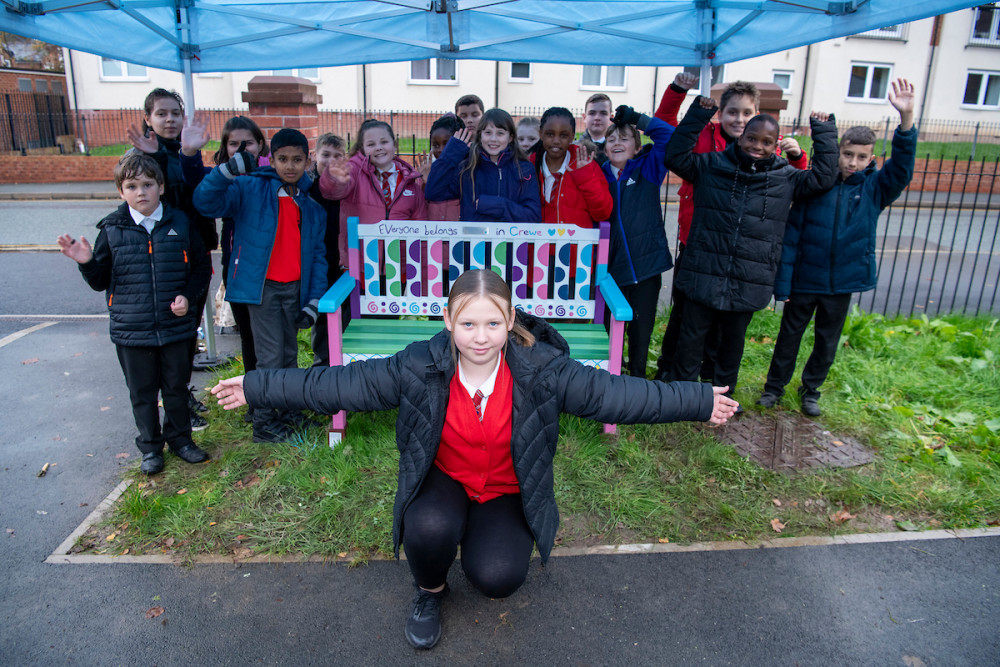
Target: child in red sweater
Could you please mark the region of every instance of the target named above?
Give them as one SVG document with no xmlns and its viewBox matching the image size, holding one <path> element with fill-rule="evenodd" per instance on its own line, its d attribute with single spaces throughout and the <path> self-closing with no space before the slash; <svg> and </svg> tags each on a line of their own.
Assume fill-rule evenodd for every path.
<svg viewBox="0 0 1000 667">
<path fill-rule="evenodd" d="M 542 222 L 551 223 L 573 224 L 590 227 L 600 221 L 607 220 L 613 209 L 613 200 L 602 172 L 592 153 L 585 146 L 573 144 L 575 136 L 575 118 L 567 108 L 553 107 L 545 111 L 541 119 L 539 129 L 540 139 L 529 158 L 535 166 L 541 190 Z"/>
</svg>

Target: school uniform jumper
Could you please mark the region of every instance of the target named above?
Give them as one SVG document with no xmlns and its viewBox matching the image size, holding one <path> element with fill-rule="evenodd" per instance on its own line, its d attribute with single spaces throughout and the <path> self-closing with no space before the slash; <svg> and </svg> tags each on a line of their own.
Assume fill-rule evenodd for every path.
<svg viewBox="0 0 1000 667">
<path fill-rule="evenodd" d="M 669 270 L 673 265 L 665 231 L 660 203 L 660 185 L 666 176 L 664 161 L 665 149 L 675 129 L 658 119 L 641 114 L 638 128 L 653 139 L 653 144 L 647 145 L 616 174 L 610 160 L 602 168 L 613 202 L 608 270 L 632 307 L 634 319 L 626 324 L 629 347 L 628 371 L 632 376 L 645 377 L 647 356 L 656 313 L 663 272 Z"/>
<path fill-rule="evenodd" d="M 549 198 L 545 198 L 545 182 L 544 171 L 540 164 L 536 164 L 536 155 L 544 162 L 545 153 L 531 154 L 530 161 L 535 166 L 539 181 L 542 218 L 542 223 L 555 224 L 573 224 L 585 227 L 594 227 L 597 223 L 608 219 L 612 212 L 614 204 L 599 164 L 594 160 L 581 168 L 577 167 L 579 146 L 571 144 L 567 153 L 569 160 L 565 173 L 552 173 L 553 183 Z"/>
<path fill-rule="evenodd" d="M 432 164 L 425 193 L 428 202 L 460 199 L 460 219 L 464 221 L 508 222 L 541 222 L 540 192 L 535 171 L 530 162 L 517 160 L 513 149 L 510 145 L 500 154 L 498 162 L 494 163 L 482 149 L 473 175 L 464 170 L 469 154 L 470 146 L 453 136 L 446 145 L 440 157 Z"/>
<path fill-rule="evenodd" d="M 81 274 L 92 290 L 105 290 L 110 318 L 110 332 L 128 388 L 138 435 L 134 441 L 142 453 L 161 452 L 165 441 L 174 452 L 192 443 L 187 382 L 190 375 L 189 347 L 196 334 L 198 316 L 195 305 L 209 286 L 211 266 L 200 237 L 183 213 L 167 204 L 163 205 L 162 214 L 149 231 L 135 220 L 127 203 L 123 204 L 98 223 L 99 232 L 93 248 L 93 260 L 79 266 Z M 179 294 L 188 300 L 188 313 L 179 317 L 173 314 L 170 305 Z M 165 415 L 161 431 L 157 394 L 162 394 Z"/>
<path fill-rule="evenodd" d="M 683 312 L 672 377 L 682 380 L 696 380 L 703 356 L 705 336 L 715 321 L 722 325 L 722 339 L 712 384 L 735 388 L 743 349 L 745 331 L 753 313 L 769 304 L 781 253 L 786 221 L 792 200 L 820 194 L 831 188 L 836 177 L 838 153 L 834 121 L 811 121 L 815 158 L 811 170 L 797 170 L 779 155 L 756 161 L 734 144 L 721 153 L 694 154 L 693 148 L 701 130 L 715 112 L 693 103 L 668 145 L 665 160 L 668 168 L 694 184 L 694 215 L 682 262 L 675 272 L 675 282 L 688 299 Z"/>
<path fill-rule="evenodd" d="M 802 395 L 819 399 L 819 388 L 825 380 L 835 357 L 853 293 L 872 290 L 877 281 L 876 236 L 879 216 L 907 187 L 913 175 L 918 130 L 914 127 L 909 130 L 896 129 L 892 141 L 892 155 L 879 170 L 874 160 L 865 168 L 843 179 L 838 175 L 835 186 L 823 195 L 794 203 L 785 232 L 782 259 L 774 287 L 775 301 L 785 301 L 780 328 L 763 393 L 781 397 L 793 374 L 802 337 L 815 312 L 815 343 L 802 373 Z"/>
<path fill-rule="evenodd" d="M 536 338 L 535 344 L 526 348 L 511 337 L 506 346 L 505 359 L 511 380 L 510 452 L 519 494 L 521 512 L 543 562 L 549 558 L 559 521 L 554 493 L 552 464 L 559 433 L 559 415 L 564 412 L 599 421 L 615 423 L 648 423 L 685 420 L 709 420 L 714 403 L 711 386 L 692 383 L 667 384 L 608 374 L 570 359 L 567 342 L 545 321 L 520 311 L 515 316 Z M 396 440 L 400 455 L 398 483 L 393 514 L 393 544 L 396 555 L 414 520 L 408 510 L 435 469 L 451 404 L 452 381 L 456 371 L 450 347 L 450 332 L 443 330 L 428 341 L 415 342 L 395 356 L 323 369 L 259 371 L 246 375 L 244 389 L 249 405 L 265 405 L 283 409 L 309 408 L 325 415 L 344 409 L 355 412 L 398 408 Z M 494 408 L 495 392 L 485 412 L 487 418 Z"/>
</svg>

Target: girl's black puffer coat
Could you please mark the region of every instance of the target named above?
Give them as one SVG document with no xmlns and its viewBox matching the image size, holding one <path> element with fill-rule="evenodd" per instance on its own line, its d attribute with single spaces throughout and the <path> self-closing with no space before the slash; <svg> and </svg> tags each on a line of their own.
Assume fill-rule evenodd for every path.
<svg viewBox="0 0 1000 667">
<path fill-rule="evenodd" d="M 518 320 L 536 336 L 536 343 L 528 348 L 509 338 L 506 357 L 513 379 L 512 457 L 521 492 L 524 513 L 544 563 L 551 552 L 559 522 L 553 487 L 553 461 L 559 433 L 559 414 L 564 412 L 608 423 L 653 423 L 685 420 L 704 421 L 712 416 L 713 392 L 708 384 L 681 382 L 666 384 L 625 376 L 616 376 L 571 360 L 567 342 L 545 321 L 519 311 Z M 244 387 L 249 405 L 291 409 L 307 408 L 329 415 L 339 410 L 366 411 L 399 408 L 395 434 L 400 455 L 398 485 L 393 514 L 393 537 L 396 556 L 403 535 L 402 516 L 432 467 L 441 438 L 451 380 L 455 370 L 446 329 L 430 340 L 414 343 L 393 357 L 352 363 L 343 367 L 255 371 L 246 375 Z"/>
<path fill-rule="evenodd" d="M 793 199 L 817 195 L 830 189 L 834 184 L 838 171 L 837 131 L 832 114 L 827 122 L 811 119 L 814 154 L 811 169 L 796 170 L 780 155 L 755 161 L 734 143 L 722 152 L 694 154 L 692 150 L 702 129 L 714 113 L 714 109 L 705 109 L 695 100 L 668 144 L 665 161 L 667 167 L 694 185 L 694 210 L 690 232 L 674 283 L 689 298 L 700 304 L 723 311 L 750 312 L 762 309 L 770 300 L 781 257 L 785 226 Z"/>
</svg>

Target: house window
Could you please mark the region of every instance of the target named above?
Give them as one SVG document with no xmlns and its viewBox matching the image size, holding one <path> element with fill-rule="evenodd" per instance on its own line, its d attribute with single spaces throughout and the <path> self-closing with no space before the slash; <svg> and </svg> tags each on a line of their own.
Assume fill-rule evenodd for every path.
<svg viewBox="0 0 1000 667">
<path fill-rule="evenodd" d="M 101 78 L 104 80 L 148 80 L 147 68 L 144 66 L 101 57 Z"/>
<path fill-rule="evenodd" d="M 531 74 L 531 64 L 523 62 L 511 62 L 508 82 L 530 83 L 532 79 Z"/>
<path fill-rule="evenodd" d="M 319 75 L 318 68 L 299 68 L 297 69 L 290 69 L 272 70 L 272 74 L 275 76 L 291 76 L 309 79 L 315 82 L 319 81 Z"/>
<path fill-rule="evenodd" d="M 1000 106 L 1000 72 L 980 71 L 968 71 L 967 79 L 962 104 L 976 107 L 996 109 Z"/>
<path fill-rule="evenodd" d="M 54 95 L 63 95 L 63 90 L 61 81 L 52 81 L 50 84 L 50 93 Z"/>
<path fill-rule="evenodd" d="M 49 94 L 49 86 L 47 80 L 35 80 L 35 92 L 43 94 Z"/>
<path fill-rule="evenodd" d="M 610 89 L 624 90 L 626 78 L 625 73 L 626 69 L 625 66 L 607 66 L 585 65 L 582 69 L 581 88 Z"/>
<path fill-rule="evenodd" d="M 713 66 L 711 69 L 711 86 L 724 81 L 724 66 Z M 683 67 L 684 73 L 691 74 L 700 77 L 700 67 L 694 66 Z"/>
<path fill-rule="evenodd" d="M 411 61 L 409 82 L 416 84 L 457 85 L 457 72 L 456 61 L 442 58 L 435 58 Z"/>
<path fill-rule="evenodd" d="M 891 76 L 891 66 L 884 64 L 860 63 L 852 63 L 847 98 L 852 101 L 885 101 Z"/>
<path fill-rule="evenodd" d="M 969 44 L 979 46 L 1000 46 L 1000 9 L 994 4 L 974 8 L 975 14 Z"/>
<path fill-rule="evenodd" d="M 906 41 L 906 24 L 897 24 L 869 30 L 853 36 L 856 37 L 873 39 Z"/>
<path fill-rule="evenodd" d="M 18 78 L 18 91 L 23 92 L 33 92 L 32 80 L 28 78 Z"/>
<path fill-rule="evenodd" d="M 791 92 L 792 80 L 794 71 L 790 70 L 772 70 L 772 82 L 781 88 L 783 92 L 787 93 Z"/>
</svg>

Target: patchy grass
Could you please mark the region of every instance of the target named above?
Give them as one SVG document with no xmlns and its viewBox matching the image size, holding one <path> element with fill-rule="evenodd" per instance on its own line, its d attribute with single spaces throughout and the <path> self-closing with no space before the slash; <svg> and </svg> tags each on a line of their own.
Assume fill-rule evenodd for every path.
<svg viewBox="0 0 1000 667">
<path fill-rule="evenodd" d="M 942 142 L 920 141 L 917 147 L 916 155 L 917 159 L 943 160 L 946 167 L 949 161 L 956 159 L 961 163 L 968 160 L 992 162 L 1000 158 L 1000 143 L 985 143 L 981 141 L 976 144 L 973 156 L 973 142 Z M 877 157 L 882 155 L 883 145 L 886 152 L 886 157 L 891 157 L 891 135 L 888 142 L 879 137 L 874 145 L 873 155 Z M 811 152 L 812 143 L 811 136 L 795 136 L 796 140 L 807 153 Z"/>
<path fill-rule="evenodd" d="M 779 526 L 782 536 L 823 535 L 875 530 L 973 527 L 1000 523 L 1000 329 L 996 320 L 960 318 L 891 319 L 854 312 L 845 326 L 843 345 L 824 390 L 822 423 L 835 433 L 848 434 L 877 449 L 876 462 L 859 468 L 785 475 L 762 469 L 715 439 L 710 428 L 688 424 L 625 426 L 617 438 L 606 439 L 599 424 L 565 416 L 555 466 L 555 490 L 563 520 L 557 543 L 564 545 L 661 541 L 679 542 L 774 537 Z M 349 433 L 335 452 L 326 447 L 326 426 L 315 426 L 288 445 L 254 445 L 241 413 L 225 413 L 213 405 L 208 429 L 198 434 L 199 443 L 212 453 L 212 461 L 192 467 L 168 455 L 166 472 L 149 480 L 132 469 L 134 481 L 105 522 L 80 539 L 77 550 L 95 552 L 253 555 L 295 553 L 360 559 L 390 554 L 392 507 L 398 457 L 394 440 L 394 412 L 351 415 Z M 767 309 L 756 315 L 750 327 L 737 398 L 751 411 L 762 386 L 781 315 Z M 666 318 L 659 318 L 648 369 L 651 377 Z M 794 381 L 777 410 L 798 410 Z M 300 338 L 300 364 L 309 363 L 307 338 Z M 799 370 L 810 350 L 811 328 L 802 345 Z M 242 372 L 238 361 L 220 373 L 228 377 Z"/>
</svg>

